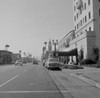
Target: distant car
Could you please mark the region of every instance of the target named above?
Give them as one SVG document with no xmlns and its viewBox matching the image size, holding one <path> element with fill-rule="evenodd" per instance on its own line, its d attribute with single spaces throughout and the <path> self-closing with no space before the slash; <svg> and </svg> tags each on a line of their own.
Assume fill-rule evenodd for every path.
<svg viewBox="0 0 100 98">
<path fill-rule="evenodd" d="M 51 58 L 47 59 L 47 60 L 45 64 L 45 67 L 48 69 L 61 69 L 61 65 L 58 60 L 59 59 L 54 58 Z"/>
<path fill-rule="evenodd" d="M 22 66 L 23 64 L 21 60 L 17 60 L 15 63 L 15 66 Z"/>
<path fill-rule="evenodd" d="M 37 60 L 33 60 L 33 64 L 37 64 L 38 66 L 38 61 Z"/>
<path fill-rule="evenodd" d="M 24 61 L 22 62 L 25 64 L 28 62 Z"/>
</svg>

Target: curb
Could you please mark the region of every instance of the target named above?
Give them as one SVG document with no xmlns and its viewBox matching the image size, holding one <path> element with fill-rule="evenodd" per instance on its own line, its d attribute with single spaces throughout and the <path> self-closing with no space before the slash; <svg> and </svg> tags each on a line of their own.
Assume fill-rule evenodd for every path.
<svg viewBox="0 0 100 98">
<path fill-rule="evenodd" d="M 70 75 L 75 77 L 79 79 L 92 85 L 95 86 L 100 89 L 100 84 L 99 84 L 96 82 L 90 79 L 86 78 L 83 76 L 79 75 L 79 76 L 75 74 L 70 74 Z"/>
<path fill-rule="evenodd" d="M 51 73 L 53 72 L 48 71 L 50 72 L 48 72 L 53 81 L 56 85 L 59 90 L 63 96 L 65 98 L 73 98 L 75 97 L 70 94 L 71 92 L 64 88 L 63 84 L 61 84 L 59 80 Z"/>
<path fill-rule="evenodd" d="M 100 84 L 92 80 L 85 77 L 81 75 L 77 75 L 74 73 L 70 74 L 67 72 L 62 70 L 63 72 L 68 74 L 74 77 L 79 79 L 92 85 L 100 89 Z"/>
</svg>

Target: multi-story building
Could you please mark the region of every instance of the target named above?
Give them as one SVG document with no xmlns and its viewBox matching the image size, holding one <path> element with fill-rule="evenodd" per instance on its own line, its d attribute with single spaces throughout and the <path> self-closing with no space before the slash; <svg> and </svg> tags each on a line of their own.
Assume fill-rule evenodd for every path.
<svg viewBox="0 0 100 98">
<path fill-rule="evenodd" d="M 61 58 L 63 62 L 65 60 L 69 58 L 70 58 L 71 62 L 73 58 L 76 63 L 77 61 L 77 57 L 78 55 L 77 50 L 76 43 L 71 44 L 72 41 L 75 40 L 76 36 L 75 38 L 75 31 L 73 30 L 68 33 L 59 41 L 58 46 L 59 51 L 58 54 L 60 56 L 60 60 Z"/>
<path fill-rule="evenodd" d="M 76 38 L 72 43 L 76 43 L 75 42 L 77 43 L 78 50 L 83 49 L 84 54 L 84 58 L 88 58 L 92 59 L 93 55 L 93 49 L 96 48 L 100 49 L 100 42 L 99 44 L 100 40 L 100 0 L 73 0 L 73 10 L 74 26 Z"/>
<path fill-rule="evenodd" d="M 71 40 L 70 39 L 69 47 L 71 48 L 75 48 L 76 46 L 79 54 L 80 50 L 84 51 L 83 52 L 83 58 L 86 59 L 86 58 L 93 59 L 94 55 L 94 51 L 95 49 L 99 49 L 100 51 L 100 0 L 73 0 L 73 13 L 74 27 L 75 35 L 75 39 Z M 60 47 L 62 46 L 61 44 Z"/>
<path fill-rule="evenodd" d="M 15 63 L 17 59 L 18 60 L 21 60 L 21 54 L 19 53 L 13 53 L 12 56 L 12 63 Z"/>
<path fill-rule="evenodd" d="M 71 50 L 70 47 L 70 43 L 74 38 L 75 40 L 75 33 L 73 29 L 72 31 L 71 31 L 68 33 L 59 41 L 58 46 L 59 51 L 70 51 Z"/>
<path fill-rule="evenodd" d="M 9 51 L 4 50 L 0 50 L 0 64 L 11 64 L 12 63 L 12 59 L 13 53 Z"/>
</svg>

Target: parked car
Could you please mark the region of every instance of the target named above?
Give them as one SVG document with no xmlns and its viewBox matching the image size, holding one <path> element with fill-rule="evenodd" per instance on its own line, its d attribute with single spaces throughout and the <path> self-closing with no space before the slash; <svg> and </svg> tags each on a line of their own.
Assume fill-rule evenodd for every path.
<svg viewBox="0 0 100 98">
<path fill-rule="evenodd" d="M 17 60 L 15 63 L 15 66 L 23 66 L 23 64 L 21 60 Z"/>
<path fill-rule="evenodd" d="M 38 64 L 38 61 L 37 60 L 33 60 L 33 65 L 36 64 Z"/>
<path fill-rule="evenodd" d="M 51 58 L 47 59 L 47 60 L 45 64 L 45 67 L 48 69 L 62 69 L 60 68 L 61 66 L 59 62 L 58 59 L 54 58 Z"/>
</svg>

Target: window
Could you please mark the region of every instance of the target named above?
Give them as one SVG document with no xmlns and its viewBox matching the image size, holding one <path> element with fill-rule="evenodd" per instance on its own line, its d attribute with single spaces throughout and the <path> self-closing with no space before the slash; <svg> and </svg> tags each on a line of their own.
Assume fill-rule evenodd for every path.
<svg viewBox="0 0 100 98">
<path fill-rule="evenodd" d="M 84 17 L 83 19 L 83 24 L 84 22 Z"/>
<path fill-rule="evenodd" d="M 74 11 L 76 11 L 76 7 L 74 5 Z"/>
<path fill-rule="evenodd" d="M 77 14 L 77 19 L 78 17 L 78 12 Z"/>
<path fill-rule="evenodd" d="M 78 28 L 78 23 L 77 25 L 77 30 Z"/>
<path fill-rule="evenodd" d="M 77 1 L 76 5 L 77 7 L 78 3 Z"/>
<path fill-rule="evenodd" d="M 81 21 L 81 27 L 82 25 L 82 19 Z"/>
<path fill-rule="evenodd" d="M 87 22 L 87 17 L 85 15 L 85 22 Z"/>
<path fill-rule="evenodd" d="M 76 25 L 75 27 L 75 32 L 76 30 Z"/>
<path fill-rule="evenodd" d="M 81 25 L 81 20 L 79 23 L 79 28 Z"/>
<path fill-rule="evenodd" d="M 82 14 L 82 10 L 80 10 L 80 16 Z"/>
<path fill-rule="evenodd" d="M 86 2 L 84 5 L 84 9 L 86 9 Z"/>
<path fill-rule="evenodd" d="M 88 0 L 88 5 L 90 5 L 90 0 Z"/>
<path fill-rule="evenodd" d="M 91 12 L 88 13 L 89 19 L 91 18 Z"/>
<path fill-rule="evenodd" d="M 76 16 L 74 16 L 74 21 L 76 21 Z"/>
<path fill-rule="evenodd" d="M 89 31 L 91 31 L 91 27 L 89 27 Z"/>
</svg>

